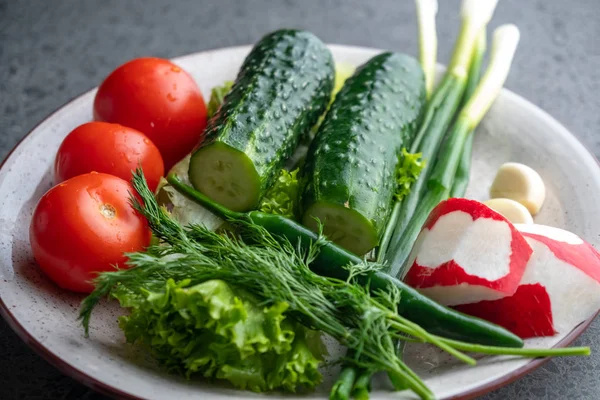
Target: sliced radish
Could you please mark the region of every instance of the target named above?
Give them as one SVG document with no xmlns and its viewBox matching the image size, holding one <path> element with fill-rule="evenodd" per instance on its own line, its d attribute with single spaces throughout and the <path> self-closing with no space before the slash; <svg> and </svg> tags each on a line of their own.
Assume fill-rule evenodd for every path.
<svg viewBox="0 0 600 400">
<path fill-rule="evenodd" d="M 490 190 L 490 198 L 506 198 L 514 200 L 520 203 L 527 208 L 532 215 L 537 214 L 541 208 L 544 202 L 546 193 L 544 183 L 541 177 L 535 170 L 528 166 L 520 163 L 510 162 L 502 165 L 498 170 Z"/>
<path fill-rule="evenodd" d="M 502 215 L 513 224 L 533 224 L 533 219 L 527 208 L 521 204 L 513 200 L 504 198 L 497 198 L 485 201 L 484 204 L 496 211 Z"/>
<path fill-rule="evenodd" d="M 456 307 L 459 311 L 488 320 L 504 327 L 523 338 L 539 336 L 550 336 L 556 333 L 567 333 L 577 325 L 593 315 L 600 309 L 600 254 L 589 244 L 573 233 L 561 229 L 540 225 L 520 225 L 515 225 L 523 234 L 534 250 L 519 287 L 513 296 L 494 301 L 483 301 L 478 303 L 461 305 Z"/>
<path fill-rule="evenodd" d="M 445 305 L 455 305 L 497 299 L 515 294 L 532 250 L 523 237 L 509 221 L 497 212 L 477 201 L 459 198 L 453 198 L 440 203 L 431 213 L 414 245 L 409 262 L 410 268 L 405 278 L 406 282 L 427 296 Z"/>
</svg>

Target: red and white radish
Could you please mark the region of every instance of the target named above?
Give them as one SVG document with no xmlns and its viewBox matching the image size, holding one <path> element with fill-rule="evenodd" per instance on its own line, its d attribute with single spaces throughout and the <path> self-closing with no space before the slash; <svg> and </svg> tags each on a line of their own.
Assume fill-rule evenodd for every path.
<svg viewBox="0 0 600 400">
<path fill-rule="evenodd" d="M 405 278 L 407 283 L 429 297 L 445 305 L 453 305 L 478 302 L 484 300 L 493 300 L 512 295 L 516 291 L 532 252 L 531 248 L 522 235 L 509 221 L 496 211 L 477 201 L 459 198 L 452 198 L 440 203 L 431 213 L 414 245 L 409 262 L 410 267 Z"/>
<path fill-rule="evenodd" d="M 550 336 L 556 333 L 567 333 L 580 323 L 596 313 L 600 308 L 600 254 L 589 244 L 573 233 L 556 228 L 540 225 L 520 225 L 515 225 L 523 234 L 534 251 L 522 279 L 519 287 L 514 295 L 495 301 L 485 301 L 473 304 L 467 304 L 455 307 L 460 311 L 488 320 L 504 327 L 523 338 L 539 336 Z"/>
</svg>

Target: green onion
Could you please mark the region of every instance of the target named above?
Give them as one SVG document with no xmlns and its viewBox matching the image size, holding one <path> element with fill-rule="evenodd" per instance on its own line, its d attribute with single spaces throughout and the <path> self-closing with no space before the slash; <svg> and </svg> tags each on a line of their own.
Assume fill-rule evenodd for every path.
<svg viewBox="0 0 600 400">
<path fill-rule="evenodd" d="M 527 358 L 542 358 L 552 356 L 589 356 L 591 352 L 590 348 L 586 346 L 578 347 L 552 348 L 548 349 L 538 348 L 513 348 L 493 346 L 482 345 L 464 342 L 432 335 L 437 337 L 442 342 L 449 346 L 461 351 L 481 354 L 492 355 L 517 356 Z M 406 337 L 402 337 L 405 342 L 420 343 L 421 341 L 417 339 Z"/>
<path fill-rule="evenodd" d="M 419 59 L 425 75 L 427 98 L 432 95 L 435 80 L 436 70 L 437 49 L 436 16 L 438 9 L 438 5 L 437 0 L 415 0 L 418 20 L 419 40 Z"/>
<path fill-rule="evenodd" d="M 400 245 L 409 223 L 427 188 L 428 179 L 441 143 L 453 120 L 462 100 L 467 84 L 468 73 L 477 40 L 491 18 L 498 0 L 463 0 L 461 11 L 461 30 L 455 46 L 452 59 L 444 76 L 429 102 L 422 125 L 410 149 L 410 153 L 421 153 L 425 161 L 425 165 L 418 179 L 413 185 L 410 193 L 403 199 L 401 204 L 396 204 L 389 222 L 393 227 L 390 240 L 384 240 L 389 246 L 380 249 L 379 261 L 387 260 L 394 262 L 388 263 L 390 275 L 396 275 L 401 267 L 394 258 L 389 258 L 388 253 L 397 254 L 396 248 Z"/>
<path fill-rule="evenodd" d="M 358 369 L 353 365 L 349 365 L 344 367 L 340 373 L 337 380 L 332 387 L 330 394 L 330 400 L 349 400 L 351 396 L 353 387 L 357 374 Z"/>
<path fill-rule="evenodd" d="M 455 349 L 468 352 L 473 352 L 481 354 L 494 355 L 510 355 L 533 358 L 543 357 L 547 357 L 550 350 L 552 356 L 589 356 L 591 352 L 589 347 L 573 347 L 548 349 L 528 348 L 522 348 L 518 349 L 481 345 L 462 342 L 444 338 L 439 338 L 444 342 Z"/>
<path fill-rule="evenodd" d="M 473 134 L 470 134 L 465 144 L 454 180 L 451 192 L 449 197 L 464 197 L 469 183 L 473 140 Z M 465 95 L 463 99 L 463 105 L 470 99 L 474 92 L 479 81 L 480 77 L 482 63 L 486 48 L 486 32 L 484 30 L 479 37 L 476 50 L 472 60 Z"/>
<path fill-rule="evenodd" d="M 362 370 L 355 381 L 352 391 L 352 394 L 355 400 L 369 400 L 369 393 L 371 389 L 371 379 L 373 374 L 373 370 Z"/>
<path fill-rule="evenodd" d="M 519 39 L 519 31 L 516 26 L 509 24 L 497 28 L 494 34 L 490 64 L 473 95 L 462 109 L 450 132 L 428 181 L 428 190 L 421 199 L 417 209 L 401 236 L 397 247 L 393 248 L 391 260 L 398 277 L 402 278 L 408 266 L 404 265 L 408 258 L 414 242 L 431 211 L 434 207 L 449 196 L 465 144 L 470 136 L 498 95 L 506 79 Z"/>
</svg>

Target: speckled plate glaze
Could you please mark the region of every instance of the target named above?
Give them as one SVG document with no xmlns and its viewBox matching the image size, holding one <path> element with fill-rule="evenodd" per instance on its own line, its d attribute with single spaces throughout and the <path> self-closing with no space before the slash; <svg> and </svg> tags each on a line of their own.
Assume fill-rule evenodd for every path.
<svg viewBox="0 0 600 400">
<path fill-rule="evenodd" d="M 77 98 L 51 115 L 26 136 L 5 161 L 0 172 L 0 312 L 22 339 L 61 370 L 96 389 L 120 398 L 171 399 L 237 399 L 261 396 L 201 381 L 189 382 L 162 372 L 149 357 L 126 343 L 115 321 L 121 310 L 113 303 L 102 304 L 92 317 L 91 337 L 86 339 L 77 318 L 80 296 L 61 291 L 40 273 L 32 257 L 28 236 L 28 229 L 33 209 L 38 200 L 52 185 L 52 167 L 54 155 L 63 138 L 75 127 L 92 119 L 92 106 L 95 89 Z M 600 191 L 600 169 L 594 157 L 561 125 L 541 110 L 518 96 L 504 90 L 477 131 L 469 197 L 484 200 L 496 170 L 504 161 L 524 162 L 539 171 L 547 185 L 547 201 L 535 222 L 559 227 L 575 232 L 595 245 L 600 245 L 596 227 L 600 225 L 600 215 L 594 212 Z M 544 360 L 527 360 L 504 357 L 484 357 L 475 368 L 462 365 L 433 348 L 414 345 L 408 350 L 407 359 L 440 399 L 471 398 L 506 384 L 540 365 Z M 234 77 L 250 47 L 245 46 L 198 53 L 174 60 L 195 77 L 203 92 L 209 94 L 212 87 Z M 337 61 L 359 65 L 381 50 L 332 45 L 331 49 Z M 563 332 L 553 337 L 526 341 L 528 346 L 565 346 L 584 331 L 591 319 L 569 332 Z M 393 393 L 383 377 L 375 382 L 373 399 L 412 398 L 411 393 Z M 336 370 L 324 370 L 325 382 L 317 391 L 305 397 L 325 398 Z M 341 350 L 331 343 L 330 349 L 333 356 Z M 268 398 L 291 397 L 275 393 Z"/>
</svg>

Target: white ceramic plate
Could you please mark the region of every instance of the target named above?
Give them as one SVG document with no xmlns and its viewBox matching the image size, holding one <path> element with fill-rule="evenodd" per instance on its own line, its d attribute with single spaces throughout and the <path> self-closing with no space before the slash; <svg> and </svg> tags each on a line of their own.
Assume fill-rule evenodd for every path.
<svg viewBox="0 0 600 400">
<path fill-rule="evenodd" d="M 28 239 L 28 229 L 32 211 L 38 200 L 52 185 L 51 169 L 56 151 L 65 135 L 77 126 L 92 119 L 92 106 L 95 89 L 74 100 L 51 115 L 31 132 L 13 151 L 0 169 L 0 310 L 3 316 L 27 343 L 62 370 L 96 389 L 121 397 L 152 399 L 230 399 L 253 397 L 258 395 L 202 382 L 190 382 L 165 374 L 145 355 L 126 343 L 115 321 L 120 311 L 114 303 L 99 306 L 92 317 L 91 337 L 86 339 L 77 318 L 79 303 L 82 297 L 61 291 L 40 273 L 33 260 Z M 596 208 L 596 200 L 600 194 L 600 170 L 593 156 L 560 124 L 529 102 L 504 90 L 476 132 L 471 182 L 468 197 L 485 199 L 495 171 L 501 163 L 509 161 L 523 162 L 538 170 L 547 185 L 547 201 L 536 222 L 572 230 L 595 245 L 600 243 L 595 227 L 600 226 L 600 215 L 588 211 Z M 409 349 L 407 359 L 439 398 L 470 397 L 493 389 L 513 380 L 539 365 L 542 361 L 486 357 L 475 368 L 462 365 L 434 349 L 422 346 Z M 250 47 L 244 46 L 200 53 L 174 60 L 194 76 L 204 94 L 209 94 L 212 87 L 234 77 Z M 342 46 L 330 46 L 336 61 L 359 65 L 381 50 Z M 527 346 L 567 345 L 584 330 L 591 318 L 572 332 L 562 332 L 554 337 L 527 341 Z M 407 393 L 391 393 L 383 378 L 375 387 L 373 399 L 412 397 Z M 335 371 L 325 371 L 326 382 L 311 398 L 325 398 Z M 285 397 L 275 394 L 269 398 Z"/>
</svg>

